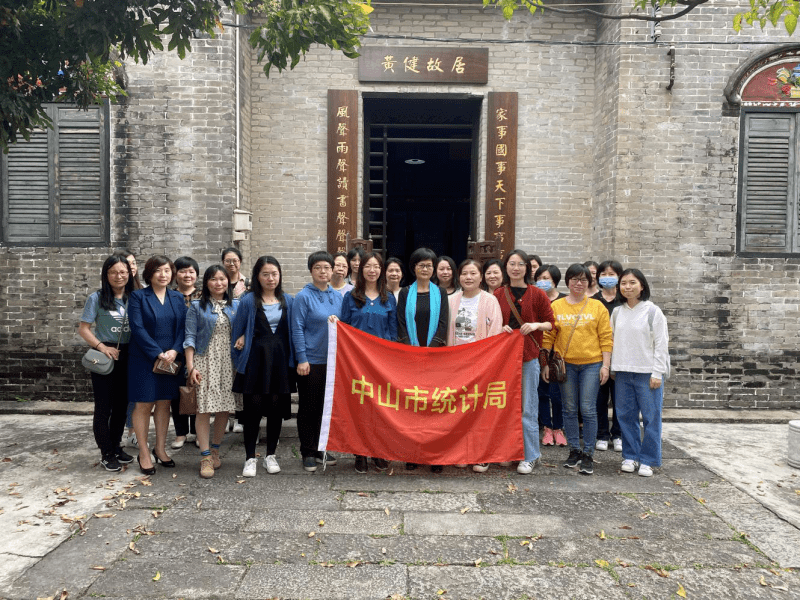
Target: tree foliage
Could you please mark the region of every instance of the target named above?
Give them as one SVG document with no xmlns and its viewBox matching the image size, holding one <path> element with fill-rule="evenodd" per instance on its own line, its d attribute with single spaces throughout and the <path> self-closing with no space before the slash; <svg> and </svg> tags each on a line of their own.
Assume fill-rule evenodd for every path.
<svg viewBox="0 0 800 600">
<path fill-rule="evenodd" d="M 0 115 L 2 119 L 0 146 L 4 151 L 21 136 L 28 140 L 33 129 L 50 125 L 42 106 L 46 102 L 69 101 L 84 107 L 124 92 L 113 77 L 113 68 L 128 56 L 145 64 L 155 51 L 175 51 L 182 59 L 191 49 L 191 41 L 197 32 L 213 35 L 221 26 L 222 11 L 229 9 L 242 13 L 249 9 L 263 16 L 264 22 L 249 37 L 268 76 L 272 66 L 280 70 L 295 67 L 304 53 L 315 43 L 339 50 L 349 57 L 358 57 L 359 37 L 369 29 L 369 0 L 263 0 L 258 4 L 245 6 L 240 0 L 0 0 Z"/>
<path fill-rule="evenodd" d="M 504 17 L 508 20 L 512 19 L 515 12 L 521 10 L 533 13 L 546 10 L 560 14 L 590 14 L 605 19 L 622 20 L 626 19 L 661 22 L 681 18 L 699 6 L 708 2 L 708 0 L 634 0 L 632 8 L 633 12 L 622 14 L 612 14 L 589 8 L 575 9 L 565 9 L 547 5 L 541 0 L 483 0 L 484 6 L 496 6 L 502 10 Z M 790 36 L 794 33 L 800 16 L 800 0 L 749 0 L 750 10 L 736 14 L 732 23 L 733 29 L 737 32 L 741 31 L 745 24 L 752 26 L 759 25 L 763 29 L 769 24 L 777 28 L 782 20 L 785 29 Z M 676 9 L 666 14 L 655 10 L 666 8 Z"/>
</svg>

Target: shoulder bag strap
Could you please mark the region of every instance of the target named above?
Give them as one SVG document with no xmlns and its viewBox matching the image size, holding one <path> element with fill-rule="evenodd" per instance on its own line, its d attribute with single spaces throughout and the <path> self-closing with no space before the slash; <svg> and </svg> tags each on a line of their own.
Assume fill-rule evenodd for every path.
<svg viewBox="0 0 800 600">
<path fill-rule="evenodd" d="M 572 337 L 574 334 L 581 315 L 582 315 L 588 303 L 588 297 L 584 300 L 584 304 L 575 321 L 573 325 L 571 333 L 564 351 L 564 357 L 565 359 L 571 342 Z"/>
<path fill-rule="evenodd" d="M 504 290 L 506 299 L 514 316 L 520 324 L 520 327 L 524 322 L 518 311 L 515 306 L 507 286 L 504 286 Z M 532 331 L 529 336 L 533 341 L 537 349 L 541 351 L 541 348 L 535 338 Z"/>
</svg>

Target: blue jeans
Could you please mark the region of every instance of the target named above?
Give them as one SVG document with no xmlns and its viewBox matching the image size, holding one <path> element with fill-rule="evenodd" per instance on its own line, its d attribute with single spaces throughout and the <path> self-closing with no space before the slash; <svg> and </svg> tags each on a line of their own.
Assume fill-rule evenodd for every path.
<svg viewBox="0 0 800 600">
<path fill-rule="evenodd" d="M 538 387 L 539 411 L 539 421 L 542 426 L 555 430 L 559 430 L 563 428 L 563 420 L 561 396 L 560 389 L 557 383 L 551 382 L 549 383 L 541 380 Z"/>
<path fill-rule="evenodd" d="M 540 366 L 537 358 L 522 364 L 522 421 L 525 461 L 533 462 L 540 457 L 538 416 L 539 412 L 537 391 L 540 373 Z"/>
<path fill-rule="evenodd" d="M 623 449 L 622 454 L 623 458 L 653 467 L 661 466 L 662 462 L 661 438 L 662 428 L 663 384 L 655 390 L 649 388 L 650 373 L 616 372 L 616 408 L 621 429 Z M 644 430 L 644 435 L 642 440 L 638 414 L 641 413 Z"/>
<path fill-rule="evenodd" d="M 586 364 L 578 364 L 566 363 L 567 380 L 560 384 L 565 432 L 569 446 L 571 450 L 580 450 L 580 436 L 578 420 L 578 409 L 579 405 L 583 420 L 583 430 L 584 452 L 590 456 L 594 453 L 597 431 L 597 422 L 596 403 L 599 386 L 599 377 L 602 361 L 596 363 Z"/>
</svg>

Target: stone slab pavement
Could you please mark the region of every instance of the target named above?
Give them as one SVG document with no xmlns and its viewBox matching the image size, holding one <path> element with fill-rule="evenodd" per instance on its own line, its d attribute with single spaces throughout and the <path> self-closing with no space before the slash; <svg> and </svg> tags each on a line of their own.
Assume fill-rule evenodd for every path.
<svg viewBox="0 0 800 600">
<path fill-rule="evenodd" d="M 495 464 L 484 474 L 449 466 L 438 476 L 423 467 L 409 473 L 396 461 L 389 472 L 354 473 L 352 456 L 340 456 L 338 464 L 312 474 L 302 471 L 294 429 L 287 427 L 278 450 L 282 473 L 270 476 L 261 466 L 255 479 L 241 478 L 244 455 L 241 434 L 227 434 L 221 451 L 223 465 L 212 480 L 199 479 L 197 450 L 192 444 L 172 453 L 178 466 L 144 478 L 135 467 L 116 474 L 100 470 L 89 415 L 0 413 L 0 598 L 23 600 L 42 598 L 184 599 L 392 599 L 655 598 L 800 598 L 800 471 L 786 466 L 786 425 L 753 416 L 726 423 L 673 420 L 664 427 L 664 463 L 651 479 L 619 472 L 620 454 L 597 451 L 594 477 L 583 476 L 561 466 L 567 454 L 563 448 L 544 447 L 542 465 L 527 477 Z"/>
</svg>

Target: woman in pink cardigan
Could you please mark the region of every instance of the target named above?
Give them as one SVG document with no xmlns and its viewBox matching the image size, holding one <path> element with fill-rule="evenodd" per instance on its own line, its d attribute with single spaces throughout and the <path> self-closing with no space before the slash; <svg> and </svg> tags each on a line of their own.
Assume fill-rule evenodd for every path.
<svg viewBox="0 0 800 600">
<path fill-rule="evenodd" d="M 498 300 L 491 294 L 480 289 L 480 285 L 482 280 L 480 263 L 470 258 L 461 263 L 457 272 L 461 289 L 449 296 L 450 320 L 448 329 L 447 346 L 455 346 L 475 342 L 500 333 L 503 325 L 503 318 Z M 485 472 L 488 468 L 488 463 L 474 465 L 472 469 L 476 472 Z M 468 465 L 455 465 L 463 468 Z"/>
</svg>

